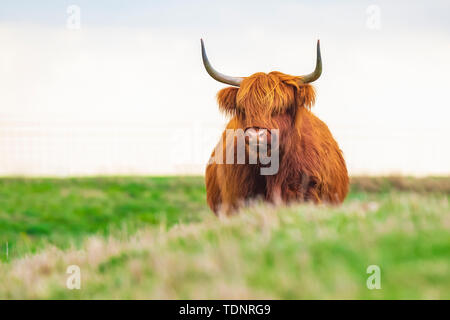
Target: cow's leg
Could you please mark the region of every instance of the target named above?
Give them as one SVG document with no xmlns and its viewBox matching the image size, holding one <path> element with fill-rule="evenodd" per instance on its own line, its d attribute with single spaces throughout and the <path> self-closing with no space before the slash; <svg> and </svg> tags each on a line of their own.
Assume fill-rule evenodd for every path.
<svg viewBox="0 0 450 320">
<path fill-rule="evenodd" d="M 222 202 L 219 211 L 227 215 L 230 215 L 237 211 L 247 201 L 258 197 L 259 196 L 263 197 L 265 193 L 265 179 L 257 173 L 259 173 L 257 166 L 241 165 L 225 165 L 217 165 L 217 173 L 218 181 L 220 181 L 220 193 Z"/>
<path fill-rule="evenodd" d="M 304 202 L 311 201 L 317 203 L 321 202 L 318 196 L 317 183 L 317 179 L 304 173 L 298 172 L 296 173 L 288 172 L 278 176 L 268 177 L 266 199 L 276 204 L 296 202 Z"/>
</svg>

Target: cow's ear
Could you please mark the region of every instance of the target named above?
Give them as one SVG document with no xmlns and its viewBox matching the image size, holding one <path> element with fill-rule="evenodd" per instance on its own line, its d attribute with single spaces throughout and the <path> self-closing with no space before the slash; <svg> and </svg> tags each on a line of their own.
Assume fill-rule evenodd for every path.
<svg viewBox="0 0 450 320">
<path fill-rule="evenodd" d="M 223 112 L 229 115 L 234 115 L 236 112 L 236 98 L 238 90 L 238 88 L 232 87 L 228 87 L 219 91 L 217 95 L 217 100 L 219 105 L 219 109 Z"/>
<path fill-rule="evenodd" d="M 304 84 L 299 86 L 296 90 L 296 103 L 297 107 L 304 107 L 308 109 L 311 109 L 315 102 L 315 90 L 313 86 L 308 84 Z"/>
</svg>

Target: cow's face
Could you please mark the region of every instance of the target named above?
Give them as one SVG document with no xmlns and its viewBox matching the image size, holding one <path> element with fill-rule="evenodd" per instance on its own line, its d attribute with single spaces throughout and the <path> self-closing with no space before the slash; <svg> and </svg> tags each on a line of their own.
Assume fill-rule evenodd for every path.
<svg viewBox="0 0 450 320">
<path fill-rule="evenodd" d="M 244 131 L 247 144 L 250 143 L 256 143 L 259 145 L 270 146 L 272 142 L 272 133 L 277 129 L 280 148 L 286 147 L 285 143 L 294 130 L 299 108 L 310 108 L 314 102 L 315 96 L 313 87 L 308 84 L 299 84 L 300 77 L 293 76 L 277 72 L 272 72 L 268 74 L 262 73 L 257 73 L 249 77 L 243 79 L 239 88 L 235 87 L 226 88 L 219 91 L 217 98 L 220 109 L 227 114 L 233 116 L 235 120 L 235 127 Z"/>
<path fill-rule="evenodd" d="M 314 101 L 314 89 L 308 84 L 320 78 L 322 70 L 322 65 L 319 40 L 317 44 L 316 70 L 309 74 L 301 76 L 291 76 L 280 72 L 262 73 L 256 73 L 249 77 L 234 77 L 223 74 L 215 70 L 211 65 L 207 57 L 203 40 L 201 40 L 202 57 L 205 68 L 209 75 L 216 80 L 234 86 L 220 91 L 218 95 L 219 108 L 233 116 L 234 129 L 242 129 L 245 133 L 247 144 L 252 144 L 267 146 L 274 145 L 275 140 L 279 143 L 279 151 L 283 152 L 283 148 L 289 148 L 289 136 L 293 136 L 293 131 L 298 120 L 297 115 L 300 108 L 310 108 Z M 277 140 L 275 139 L 274 132 L 278 132 Z"/>
</svg>

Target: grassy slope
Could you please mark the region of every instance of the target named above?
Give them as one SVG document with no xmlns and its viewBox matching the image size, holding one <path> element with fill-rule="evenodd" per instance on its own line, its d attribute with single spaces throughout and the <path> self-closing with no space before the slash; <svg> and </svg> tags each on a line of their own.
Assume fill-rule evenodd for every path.
<svg viewBox="0 0 450 320">
<path fill-rule="evenodd" d="M 205 207 L 204 187 L 201 178 L 95 178 L 91 179 L 40 179 L 36 180 L 4 179 L 0 181 L 0 241 L 10 241 L 12 245 L 8 262 L 0 264 L 0 298 L 289 298 L 450 298 L 450 217 L 448 180 L 402 181 L 401 186 L 410 185 L 417 189 L 412 193 L 397 185 L 399 181 L 382 179 L 361 179 L 354 182 L 352 191 L 344 205 L 337 207 L 302 205 L 285 208 L 275 208 L 259 205 L 246 210 L 236 217 L 218 220 Z M 65 289 L 66 269 L 69 264 L 79 264 L 82 274 L 82 290 Z M 372 264 L 379 265 L 382 273 L 381 290 L 367 290 L 366 285 L 366 267 Z"/>
</svg>

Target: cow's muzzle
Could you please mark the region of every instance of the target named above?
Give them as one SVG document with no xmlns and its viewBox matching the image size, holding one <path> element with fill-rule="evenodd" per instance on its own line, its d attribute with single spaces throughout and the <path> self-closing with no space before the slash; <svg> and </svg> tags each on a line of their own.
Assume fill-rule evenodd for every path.
<svg viewBox="0 0 450 320">
<path fill-rule="evenodd" d="M 271 144 L 271 134 L 270 130 L 266 128 L 256 127 L 249 127 L 245 129 L 245 140 L 247 144 L 257 145 L 262 146 L 270 146 Z"/>
</svg>

